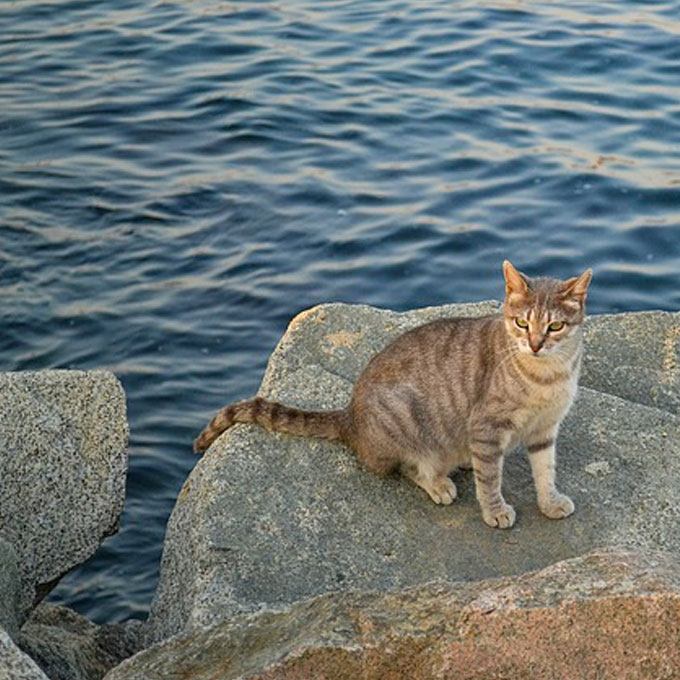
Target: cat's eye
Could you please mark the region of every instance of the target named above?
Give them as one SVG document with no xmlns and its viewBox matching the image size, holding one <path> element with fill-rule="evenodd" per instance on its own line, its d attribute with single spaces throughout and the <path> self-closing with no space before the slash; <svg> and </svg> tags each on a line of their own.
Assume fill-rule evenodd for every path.
<svg viewBox="0 0 680 680">
<path fill-rule="evenodd" d="M 557 332 L 563 329 L 565 325 L 564 322 L 559 321 L 555 321 L 551 323 L 550 323 L 548 327 L 549 331 L 553 332 Z"/>
<path fill-rule="evenodd" d="M 526 330 L 529 326 L 529 324 L 527 320 L 523 318 L 519 317 L 517 317 L 516 319 L 515 317 L 515 322 L 518 327 L 524 330 Z"/>
</svg>

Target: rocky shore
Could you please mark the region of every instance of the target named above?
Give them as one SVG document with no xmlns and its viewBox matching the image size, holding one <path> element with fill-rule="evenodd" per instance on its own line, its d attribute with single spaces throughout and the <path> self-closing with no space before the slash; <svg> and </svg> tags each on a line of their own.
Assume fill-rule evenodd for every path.
<svg viewBox="0 0 680 680">
<path fill-rule="evenodd" d="M 645 312 L 589 317 L 586 326 L 586 357 L 579 396 L 561 431 L 558 446 L 558 481 L 576 503 L 575 515 L 551 522 L 537 511 L 527 457 L 519 450 L 505 462 L 504 492 L 519 514 L 515 528 L 507 531 L 488 529 L 479 516 L 471 473 L 455 473 L 459 497 L 451 507 L 435 506 L 419 488 L 397 477 L 381 479 L 361 468 L 349 450 L 334 443 L 269 434 L 255 426 L 237 426 L 217 440 L 186 480 L 168 524 L 159 583 L 148 620 L 100 627 L 67 609 L 40 602 L 63 574 L 92 555 L 102 540 L 116 530 L 124 499 L 127 435 L 124 393 L 116 378 L 107 372 L 52 371 L 0 375 L 0 494 L 0 679 L 105 680 L 245 678 L 680 678 L 680 526 L 679 313 Z M 499 308 L 495 302 L 422 309 L 404 313 L 338 304 L 317 306 L 294 319 L 269 361 L 259 395 L 315 410 L 345 405 L 357 374 L 372 356 L 401 332 L 441 316 L 484 314 Z"/>
</svg>

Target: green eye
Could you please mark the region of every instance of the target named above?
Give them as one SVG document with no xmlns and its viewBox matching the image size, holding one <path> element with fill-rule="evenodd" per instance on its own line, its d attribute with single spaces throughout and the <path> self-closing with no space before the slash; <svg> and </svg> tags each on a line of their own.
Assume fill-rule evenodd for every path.
<svg viewBox="0 0 680 680">
<path fill-rule="evenodd" d="M 522 329 L 526 329 L 530 326 L 527 320 L 523 318 L 519 317 L 517 317 L 516 319 L 515 317 L 515 322 L 518 327 Z"/>
<path fill-rule="evenodd" d="M 559 331 L 563 329 L 565 325 L 564 322 L 559 321 L 555 321 L 551 323 L 550 323 L 548 327 L 550 331 L 555 332 Z"/>
</svg>

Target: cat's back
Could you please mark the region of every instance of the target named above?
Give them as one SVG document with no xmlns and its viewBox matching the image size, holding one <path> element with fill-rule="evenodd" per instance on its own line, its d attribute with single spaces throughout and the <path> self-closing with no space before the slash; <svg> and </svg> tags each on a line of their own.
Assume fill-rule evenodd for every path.
<svg viewBox="0 0 680 680">
<path fill-rule="evenodd" d="M 433 321 L 405 332 L 375 356 L 364 369 L 355 386 L 355 393 L 373 384 L 392 384 L 407 383 L 423 388 L 437 384 L 443 379 L 448 381 L 483 382 L 483 376 L 492 366 L 502 340 L 502 319 L 499 314 L 480 317 L 450 317 Z"/>
</svg>

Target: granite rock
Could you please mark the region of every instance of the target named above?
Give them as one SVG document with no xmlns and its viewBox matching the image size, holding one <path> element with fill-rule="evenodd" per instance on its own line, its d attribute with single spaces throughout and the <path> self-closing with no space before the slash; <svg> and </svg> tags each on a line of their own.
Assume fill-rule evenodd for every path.
<svg viewBox="0 0 680 680">
<path fill-rule="evenodd" d="M 19 633 L 19 614 L 18 607 L 19 601 L 20 579 L 17 555 L 13 545 L 0 537 L 0 628 L 4 628 L 11 638 L 16 641 Z"/>
<path fill-rule="evenodd" d="M 680 407 L 680 312 L 649 311 L 625 314 L 601 315 L 590 317 L 585 326 L 586 353 L 581 381 L 582 385 L 613 394 L 634 402 L 666 410 L 677 414 Z"/>
<path fill-rule="evenodd" d="M 384 592 L 418 586 L 433 580 L 474 581 L 529 572 L 605 545 L 654 550 L 680 550 L 680 509 L 674 501 L 680 476 L 680 420 L 667 410 L 636 404 L 611 394 L 584 389 L 564 424 L 558 444 L 558 484 L 575 500 L 577 512 L 567 520 L 551 521 L 537 510 L 528 461 L 520 451 L 508 457 L 504 481 L 505 496 L 518 511 L 518 522 L 510 532 L 490 529 L 481 521 L 471 472 L 455 473 L 460 498 L 450 507 L 435 506 L 417 486 L 398 477 L 379 478 L 361 467 L 350 450 L 334 443 L 267 433 L 257 426 L 237 426 L 218 439 L 192 472 L 181 492 L 168 526 L 159 585 L 150 613 L 151 640 L 158 641 L 178 633 L 226 621 L 242 613 L 285 606 L 330 591 L 353 589 Z M 306 408 L 337 408 L 347 403 L 356 376 L 375 353 L 405 330 L 435 318 L 458 314 L 483 314 L 498 308 L 497 302 L 419 310 L 402 314 L 360 306 L 325 305 L 300 314 L 292 323 L 270 359 L 259 395 Z M 617 341 L 603 330 L 597 340 L 610 348 Z"/>
<path fill-rule="evenodd" d="M 677 678 L 680 659 L 680 571 L 675 554 L 599 551 L 530 574 L 491 581 L 430 584 L 399 593 L 332 593 L 270 611 L 238 616 L 205 629 L 178 635 L 129 659 L 107 675 L 105 680 L 163 680 L 185 678 L 196 680 L 355 680 L 360 677 L 387 680 L 486 680 L 506 678 L 569 680 Z"/>
<path fill-rule="evenodd" d="M 50 680 L 31 658 L 19 649 L 14 643 L 12 639 L 4 629 L 0 627 L 0 680 Z"/>
<path fill-rule="evenodd" d="M 124 500 L 127 465 L 127 443 L 128 433 L 124 393 L 121 385 L 111 373 L 100 371 L 43 371 L 34 373 L 6 373 L 0 375 L 0 534 L 12 543 L 18 555 L 22 583 L 19 598 L 20 621 L 24 620 L 33 606 L 48 592 L 64 573 L 91 556 L 104 538 L 116 531 Z"/>
<path fill-rule="evenodd" d="M 20 648 L 34 660 L 51 680 L 99 680 L 111 669 L 142 648 L 144 639 L 142 621 L 132 620 L 119 624 L 97 625 L 78 613 L 63 606 L 41 603 L 32 613 L 22 628 L 19 642 Z"/>
</svg>

